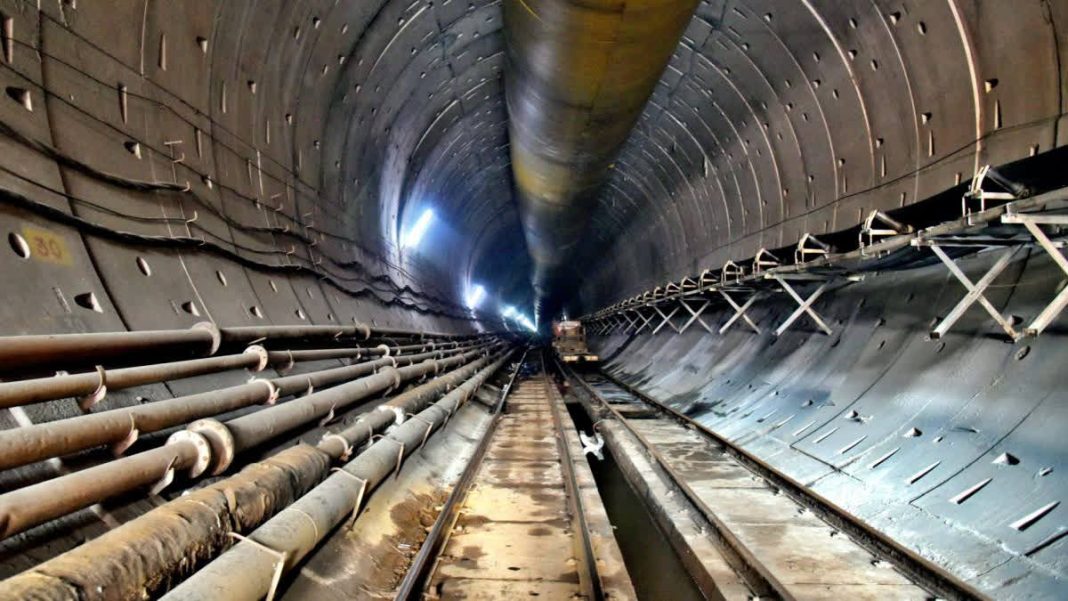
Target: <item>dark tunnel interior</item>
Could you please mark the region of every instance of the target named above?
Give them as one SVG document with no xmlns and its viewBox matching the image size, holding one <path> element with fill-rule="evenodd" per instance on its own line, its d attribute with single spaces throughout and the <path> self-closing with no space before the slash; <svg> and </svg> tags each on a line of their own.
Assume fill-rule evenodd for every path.
<svg viewBox="0 0 1068 601">
<path fill-rule="evenodd" d="M 399 585 L 360 579 L 387 564 L 378 537 L 411 562 L 419 546 L 383 524 L 416 501 L 440 508 L 494 414 L 489 396 L 514 390 L 498 370 L 516 369 L 519 399 L 556 361 L 527 348 L 550 343 L 553 321 L 580 320 L 597 370 L 698 425 L 896 546 L 888 555 L 945 572 L 978 599 L 1055 599 L 1068 597 L 1068 463 L 1068 346 L 1068 261 L 1068 1 L 1040 0 L 0 0 L 0 234 L 0 458 L 0 599 L 197 598 L 191 576 L 274 515 L 283 516 L 363 446 L 392 433 L 401 449 L 394 476 L 360 480 L 369 525 L 362 538 L 316 524 L 316 540 L 275 563 L 268 544 L 259 557 L 278 597 L 326 599 L 385 598 Z M 428 450 L 408 474 L 403 427 L 433 399 L 446 403 L 442 437 L 430 439 L 437 417 L 413 439 Z M 184 498 L 187 502 L 136 546 L 114 537 Z M 905 594 L 798 588 L 793 598 L 916 598 Z M 627 477 L 643 471 L 622 458 L 630 433 L 603 436 Z M 721 598 L 763 597 L 751 581 L 736 590 L 718 581 Z M 396 419 L 347 438 L 378 407 Z M 578 408 L 578 384 L 559 384 L 560 402 Z M 107 493 L 86 492 L 120 458 Z M 192 496 L 215 517 L 195 517 Z M 693 539 L 660 523 L 665 538 Z"/>
</svg>

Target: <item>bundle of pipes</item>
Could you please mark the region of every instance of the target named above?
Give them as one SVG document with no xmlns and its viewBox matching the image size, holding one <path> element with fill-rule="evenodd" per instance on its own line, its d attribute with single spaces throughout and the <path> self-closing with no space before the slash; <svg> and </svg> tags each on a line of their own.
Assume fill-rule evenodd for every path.
<svg viewBox="0 0 1068 601">
<path fill-rule="evenodd" d="M 459 369 L 395 397 L 350 426 L 325 436 L 316 448 L 301 444 L 245 468 L 238 474 L 175 499 L 103 535 L 19 575 L 0 582 L 0 599 L 140 599 L 151 595 L 230 544 L 229 534 L 249 532 L 289 505 L 297 503 L 267 523 L 268 532 L 289 531 L 290 522 L 316 515 L 316 525 L 304 531 L 291 530 L 295 537 L 287 542 L 302 549 L 287 566 L 292 566 L 333 528 L 344 516 L 358 509 L 359 501 L 434 433 L 508 358 L 508 352 L 489 365 L 490 357 L 482 357 Z M 207 580 L 248 552 L 241 543 L 203 573 Z M 397 423 L 392 433 L 349 460 L 351 451 Z M 250 581 L 234 591 L 206 598 L 233 598 L 265 587 Z M 339 460 L 349 462 L 329 478 L 331 464 Z M 227 577 L 231 580 L 246 571 L 242 566 Z M 255 577 L 263 572 L 257 564 L 249 574 Z M 412 419 L 398 424 L 398 420 L 415 413 Z M 274 571 L 273 567 L 266 574 L 269 582 Z M 263 528 L 252 535 L 259 539 Z M 430 401 L 444 394 L 435 404 Z"/>
<path fill-rule="evenodd" d="M 84 410 L 101 401 L 109 390 L 120 390 L 142 385 L 243 368 L 259 372 L 270 366 L 286 371 L 298 362 L 338 359 L 358 360 L 365 357 L 399 357 L 411 353 L 425 353 L 422 358 L 444 355 L 427 351 L 455 349 L 462 345 L 456 342 L 437 343 L 429 342 L 420 344 L 389 346 L 383 344 L 370 348 L 344 348 L 268 351 L 259 345 L 250 345 L 242 353 L 108 370 L 100 367 L 94 372 L 61 375 L 0 383 L 0 409 L 66 398 L 78 398 Z"/>
<path fill-rule="evenodd" d="M 389 357 L 356 365 L 269 380 L 256 379 L 244 385 L 130 408 L 119 409 L 0 432 L 0 470 L 111 443 L 124 451 L 141 432 L 152 432 L 257 403 L 274 403 L 278 398 L 308 389 L 306 396 L 223 422 L 204 418 L 171 435 L 163 446 L 48 480 L 0 495 L 0 538 L 5 538 L 29 528 L 121 494 L 148 487 L 157 492 L 170 483 L 177 470 L 186 470 L 191 479 L 210 471 L 215 476 L 230 467 L 235 455 L 313 421 L 328 418 L 359 400 L 386 393 L 405 383 L 468 363 L 500 347 L 492 342 L 465 350 L 456 348 L 448 358 L 418 360 L 419 355 L 398 358 Z M 345 382 L 322 392 L 310 392 L 318 385 Z M 437 379 L 434 385 L 448 385 L 449 380 Z"/>
<path fill-rule="evenodd" d="M 220 348 L 281 341 L 331 342 L 335 344 L 379 338 L 408 338 L 416 340 L 430 340 L 455 341 L 472 339 L 473 335 L 451 335 L 372 327 L 359 323 L 349 326 L 257 326 L 220 328 L 210 322 L 201 322 L 186 330 L 168 330 L 78 334 L 10 336 L 0 337 L 0 370 L 7 373 L 31 370 L 58 370 L 76 366 L 95 365 L 126 360 L 134 357 L 164 355 L 193 357 L 214 355 Z"/>
</svg>

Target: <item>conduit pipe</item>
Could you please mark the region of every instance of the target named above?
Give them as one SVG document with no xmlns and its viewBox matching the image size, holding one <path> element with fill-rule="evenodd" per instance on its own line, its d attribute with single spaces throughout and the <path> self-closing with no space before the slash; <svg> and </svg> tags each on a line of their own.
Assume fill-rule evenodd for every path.
<svg viewBox="0 0 1068 601">
<path fill-rule="evenodd" d="M 586 228 L 600 188 L 666 66 L 699 2 L 695 0 L 507 0 L 503 4 L 506 51 L 505 85 L 509 124 L 511 161 L 519 197 L 520 213 L 533 266 L 532 280 L 538 300 L 538 315 L 545 318 L 545 303 L 560 286 L 565 262 L 571 260 Z"/>
<path fill-rule="evenodd" d="M 407 353 L 434 350 L 436 345 L 430 343 L 389 347 L 383 345 L 371 348 L 319 349 L 284 351 L 267 351 L 258 345 L 249 346 L 243 353 L 107 370 L 100 368 L 94 372 L 56 376 L 9 382 L 0 382 L 0 409 L 66 398 L 86 399 L 88 406 L 100 401 L 108 391 L 125 389 L 137 386 L 244 368 L 259 372 L 269 366 L 286 369 L 299 362 L 334 359 L 359 359 L 365 357 L 394 356 L 398 357 Z"/>
<path fill-rule="evenodd" d="M 153 485 L 159 489 L 169 484 L 177 470 L 188 470 L 190 477 L 195 478 L 207 472 L 218 475 L 228 468 L 236 455 L 289 431 L 324 417 L 329 417 L 357 401 L 395 389 L 403 383 L 477 360 L 484 352 L 478 349 L 439 361 L 429 360 L 402 368 L 385 367 L 373 375 L 223 423 L 213 420 L 202 420 L 171 436 L 164 446 L 38 483 L 0 495 L 0 540 L 29 528 L 125 493 Z M 408 400 L 419 400 L 443 390 L 466 372 L 458 369 L 462 373 L 447 379 L 437 379 L 412 390 Z M 390 421 L 397 421 L 391 408 Z"/>
<path fill-rule="evenodd" d="M 415 419 L 405 422 L 267 522 L 163 597 L 163 601 L 204 601 L 220 599 L 257 601 L 272 593 L 276 572 L 291 570 L 344 520 L 358 510 L 362 502 L 385 478 L 399 469 L 405 459 L 420 447 L 426 437 L 441 428 L 447 416 L 452 414 L 507 358 L 502 358 L 417 415 Z"/>
<path fill-rule="evenodd" d="M 425 353 L 415 355 L 390 357 L 343 367 L 272 379 L 254 379 L 245 384 L 154 402 L 139 406 L 122 408 L 0 431 L 0 469 L 6 469 L 103 445 L 116 445 L 115 450 L 120 453 L 131 445 L 140 435 L 161 430 L 201 418 L 224 413 L 257 404 L 270 403 L 293 394 L 367 375 L 381 368 L 410 364 L 434 358 L 438 353 Z"/>
<path fill-rule="evenodd" d="M 269 341 L 332 341 L 336 343 L 353 340 L 362 341 L 374 337 L 403 336 L 419 339 L 438 338 L 444 340 L 463 340 L 474 336 L 437 334 L 385 328 L 374 328 L 360 323 L 350 326 L 258 326 L 219 328 L 208 322 L 201 322 L 188 329 L 78 334 L 8 336 L 0 337 L 0 371 L 9 373 L 33 369 L 60 369 L 84 364 L 97 365 L 151 354 L 183 355 L 192 357 L 213 355 L 221 346 L 259 344 Z"/>
<path fill-rule="evenodd" d="M 153 593 L 186 570 L 213 556 L 230 542 L 226 535 L 230 532 L 248 532 L 302 495 L 328 475 L 332 459 L 348 460 L 345 454 L 394 423 L 393 410 L 371 411 L 352 425 L 325 436 L 316 449 L 302 444 L 284 450 L 270 458 L 248 466 L 239 473 L 204 488 L 190 492 L 80 546 L 0 583 L 0 599 L 140 599 Z M 477 368 L 474 387 L 465 382 L 444 397 L 468 396 L 504 363 L 506 357 L 485 368 L 487 358 L 482 358 L 461 370 L 469 376 Z M 407 392 L 390 400 L 386 405 L 401 407 L 406 414 L 417 411 L 426 404 L 427 398 Z M 433 410 L 446 418 L 455 409 L 457 403 Z"/>
</svg>

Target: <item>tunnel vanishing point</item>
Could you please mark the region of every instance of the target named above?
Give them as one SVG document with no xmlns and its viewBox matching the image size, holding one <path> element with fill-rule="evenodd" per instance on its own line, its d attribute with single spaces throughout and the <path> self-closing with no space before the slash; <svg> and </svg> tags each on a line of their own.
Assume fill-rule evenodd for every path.
<svg viewBox="0 0 1068 601">
<path fill-rule="evenodd" d="M 1068 0 L 0 0 L 0 387 L 0 600 L 517 599 L 1068 599 L 1068 238 Z"/>
</svg>

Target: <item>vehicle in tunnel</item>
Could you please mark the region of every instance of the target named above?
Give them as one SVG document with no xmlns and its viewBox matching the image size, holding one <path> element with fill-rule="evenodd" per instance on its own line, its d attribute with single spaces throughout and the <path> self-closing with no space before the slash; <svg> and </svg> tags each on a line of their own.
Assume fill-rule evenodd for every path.
<svg viewBox="0 0 1068 601">
<path fill-rule="evenodd" d="M 566 363 L 581 362 L 585 363 L 599 361 L 599 357 L 588 350 L 585 329 L 581 322 L 573 320 L 560 320 L 552 322 L 552 330 L 553 336 L 552 347 L 562 361 Z"/>
<path fill-rule="evenodd" d="M 137 0 L 0 0 L 0 348 L 0 599 L 517 598 L 649 598 L 660 569 L 680 577 L 679 598 L 827 598 L 1064 599 L 1068 588 L 1068 440 L 1068 346 L 1068 0 Z"/>
</svg>

